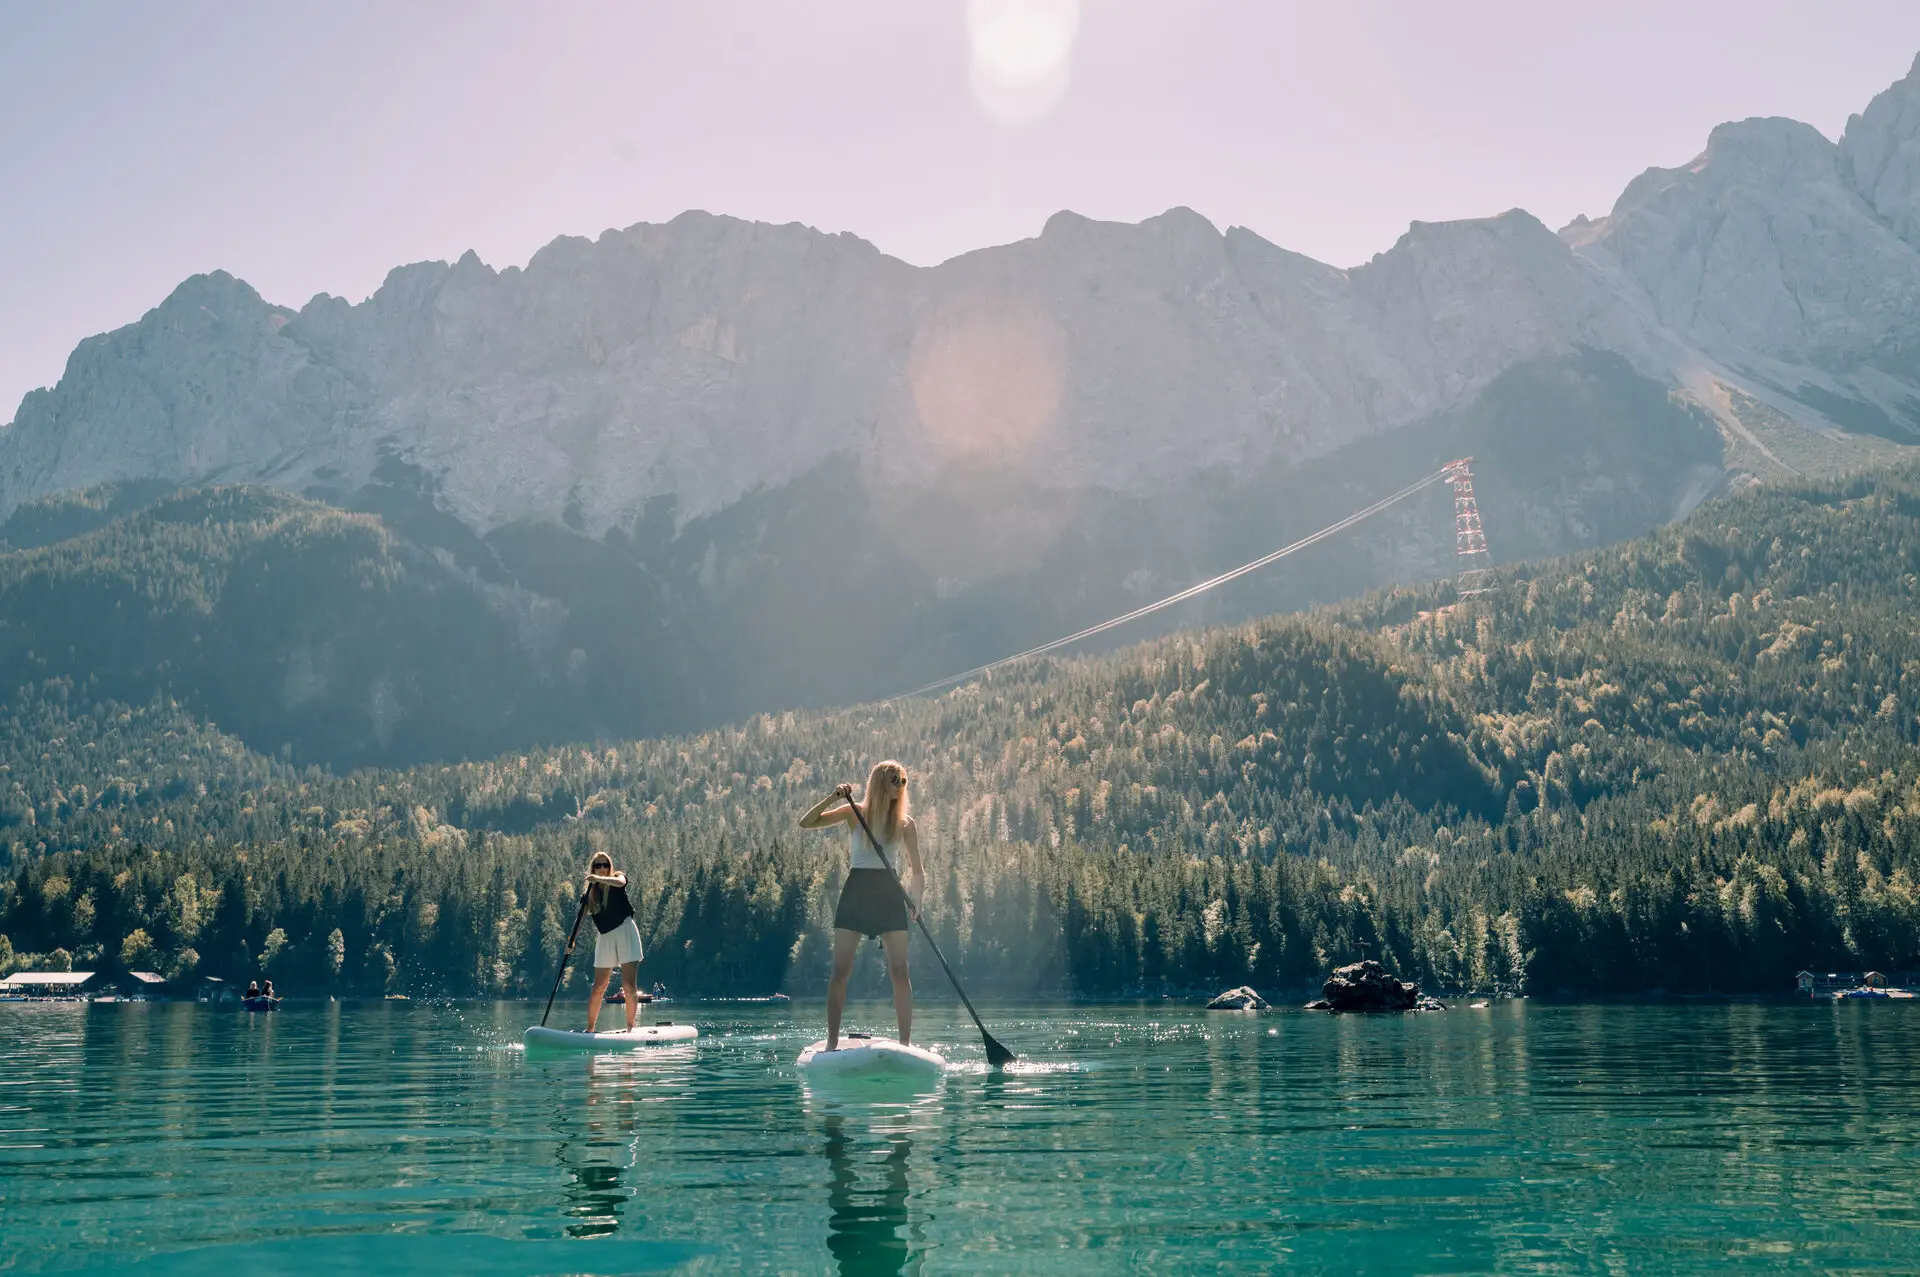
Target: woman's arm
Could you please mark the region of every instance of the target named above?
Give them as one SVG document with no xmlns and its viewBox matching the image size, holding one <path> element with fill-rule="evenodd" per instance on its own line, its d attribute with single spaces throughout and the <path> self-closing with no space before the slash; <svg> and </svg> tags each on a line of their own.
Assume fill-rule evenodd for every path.
<svg viewBox="0 0 1920 1277">
<path fill-rule="evenodd" d="M 917 844 L 917 831 L 915 823 L 910 817 L 905 823 L 903 831 L 908 863 L 908 881 L 906 887 L 910 904 L 916 914 L 925 884 L 925 875 Z"/>
<path fill-rule="evenodd" d="M 590 885 L 595 884 L 602 884 L 612 886 L 626 886 L 628 881 L 627 876 L 622 872 L 616 871 L 609 875 L 596 875 L 590 872 L 587 876 L 587 881 Z"/>
<path fill-rule="evenodd" d="M 806 813 L 799 822 L 800 828 L 809 830 L 823 828 L 836 824 L 848 823 L 852 820 L 851 785 L 842 783 Z"/>
</svg>

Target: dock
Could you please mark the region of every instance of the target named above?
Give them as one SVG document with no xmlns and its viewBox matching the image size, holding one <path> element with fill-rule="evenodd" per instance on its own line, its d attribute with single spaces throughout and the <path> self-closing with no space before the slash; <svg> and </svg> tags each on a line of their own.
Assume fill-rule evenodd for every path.
<svg viewBox="0 0 1920 1277">
<path fill-rule="evenodd" d="M 1818 1000 L 1857 997 L 1903 1000 L 1920 997 L 1920 972 L 1907 971 L 1888 974 L 1877 971 L 1834 973 L 1817 973 L 1804 969 L 1796 974 L 1796 994 Z"/>
</svg>

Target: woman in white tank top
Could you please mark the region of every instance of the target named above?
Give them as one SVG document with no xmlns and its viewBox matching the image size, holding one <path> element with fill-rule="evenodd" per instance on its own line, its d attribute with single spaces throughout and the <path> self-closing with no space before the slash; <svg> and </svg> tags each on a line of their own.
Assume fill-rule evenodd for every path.
<svg viewBox="0 0 1920 1277">
<path fill-rule="evenodd" d="M 836 1050 L 848 981 L 861 938 L 878 935 L 885 951 L 892 988 L 900 1043 L 909 1044 L 912 1018 L 912 993 L 908 967 L 908 926 L 924 885 L 924 873 L 918 850 L 916 830 L 908 809 L 906 768 L 890 759 L 873 767 L 861 802 L 854 803 L 851 785 L 843 784 L 800 818 L 802 829 L 819 829 L 842 823 L 848 827 L 850 869 L 835 912 L 835 950 L 828 1002 L 828 1050 Z M 904 859 L 905 885 L 895 875 Z M 860 824 L 863 815 L 872 840 Z"/>
</svg>

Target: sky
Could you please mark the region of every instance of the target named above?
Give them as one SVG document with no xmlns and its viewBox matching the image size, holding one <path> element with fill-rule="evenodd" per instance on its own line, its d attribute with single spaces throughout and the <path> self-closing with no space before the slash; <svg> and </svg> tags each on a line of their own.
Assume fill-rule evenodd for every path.
<svg viewBox="0 0 1920 1277">
<path fill-rule="evenodd" d="M 573 0 L 557 6 L 478 0 L 331 0 L 326 5 L 0 0 L 0 421 L 30 388 L 54 383 L 79 339 L 134 321 L 192 273 L 224 268 L 291 307 L 323 292 L 362 301 L 396 265 L 475 252 L 494 267 L 521 264 L 553 237 L 666 220 L 689 208 L 854 233 L 915 264 L 1034 235 L 1056 210 L 1134 222 L 1179 204 L 1338 266 L 1354 265 L 1389 247 L 1411 221 L 1483 216 L 1522 206 L 1552 225 L 1605 212 L 1626 182 L 1647 167 L 1685 164 L 1717 122 L 1757 115 L 1791 115 L 1837 138 L 1849 115 L 1908 70 L 1920 48 L 1920 4 L 1910 0 L 1614 0 L 1604 5 L 1537 0 L 1327 0 Z"/>
</svg>

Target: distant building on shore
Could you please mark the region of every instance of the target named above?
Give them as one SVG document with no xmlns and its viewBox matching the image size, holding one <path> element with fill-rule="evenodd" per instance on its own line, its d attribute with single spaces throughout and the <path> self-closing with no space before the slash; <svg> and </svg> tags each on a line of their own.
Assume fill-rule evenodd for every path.
<svg viewBox="0 0 1920 1277">
<path fill-rule="evenodd" d="M 95 972 L 68 971 L 64 972 L 17 972 L 0 981 L 0 996 L 10 995 L 15 998 L 36 999 L 83 997 L 89 990 L 89 986 L 96 976 Z"/>
<path fill-rule="evenodd" d="M 1817 973 L 1803 969 L 1796 974 L 1796 994 L 1812 998 L 1830 998 L 1839 993 L 1862 988 L 1907 990 L 1920 988 L 1920 972 L 1896 972 L 1889 974 L 1877 971 Z"/>
<path fill-rule="evenodd" d="M 219 977 L 209 975 L 200 977 L 195 994 L 196 1001 L 202 1003 L 226 1003 L 239 1001 L 242 993 L 231 984 Z"/>
</svg>

